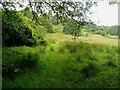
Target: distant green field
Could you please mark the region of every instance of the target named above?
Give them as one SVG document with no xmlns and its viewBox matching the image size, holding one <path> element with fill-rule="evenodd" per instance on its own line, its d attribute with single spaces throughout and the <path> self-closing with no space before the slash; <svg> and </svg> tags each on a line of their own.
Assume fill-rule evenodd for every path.
<svg viewBox="0 0 120 90">
<path fill-rule="evenodd" d="M 115 38 L 108 38 L 100 35 L 88 33 L 88 36 L 84 36 L 78 37 L 80 39 L 76 41 L 80 41 L 92 43 L 101 44 L 111 46 L 117 46 L 118 48 L 118 41 L 117 37 L 113 36 L 110 36 Z M 72 35 L 66 35 L 62 33 L 57 33 L 53 34 L 48 34 L 46 35 L 47 39 L 51 42 L 55 42 L 54 41 L 56 42 L 63 41 L 74 41 L 72 39 Z"/>
</svg>

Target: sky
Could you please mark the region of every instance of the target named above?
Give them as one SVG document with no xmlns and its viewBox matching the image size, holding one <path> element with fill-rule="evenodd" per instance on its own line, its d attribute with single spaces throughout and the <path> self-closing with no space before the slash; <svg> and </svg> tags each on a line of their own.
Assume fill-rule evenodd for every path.
<svg viewBox="0 0 120 90">
<path fill-rule="evenodd" d="M 111 5 L 110 5 L 105 1 L 101 2 L 100 3 L 99 1 L 98 6 L 96 6 L 92 7 L 93 14 L 92 15 L 91 20 L 92 20 L 98 25 L 103 25 L 107 26 L 118 25 L 118 5 L 117 4 Z"/>
</svg>

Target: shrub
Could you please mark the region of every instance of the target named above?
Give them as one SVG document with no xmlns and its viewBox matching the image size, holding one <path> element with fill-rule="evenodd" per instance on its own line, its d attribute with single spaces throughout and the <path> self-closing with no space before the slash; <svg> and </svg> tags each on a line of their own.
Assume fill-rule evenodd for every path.
<svg viewBox="0 0 120 90">
<path fill-rule="evenodd" d="M 87 77 L 88 79 L 92 76 L 96 74 L 98 71 L 98 67 L 94 64 L 90 62 L 89 62 L 87 66 L 86 66 L 82 69 L 81 74 L 82 72 L 86 79 Z"/>
<path fill-rule="evenodd" d="M 3 77 L 11 80 L 15 79 L 16 74 L 18 73 L 19 69 L 17 68 L 16 67 L 13 63 L 9 63 L 5 64 L 2 64 L 2 75 Z"/>
<path fill-rule="evenodd" d="M 99 34 L 103 36 L 106 36 L 108 34 L 104 31 L 99 30 L 95 33 L 98 34 Z"/>
<path fill-rule="evenodd" d="M 31 53 L 30 51 L 30 53 L 23 55 L 22 59 L 17 62 L 16 64 L 17 64 L 19 68 L 32 68 L 37 66 L 39 62 L 40 57 L 39 56 L 37 53 Z"/>
<path fill-rule="evenodd" d="M 5 62 L 7 63 L 2 64 L 2 71 L 3 77 L 7 79 L 14 80 L 16 77 L 16 75 L 21 73 L 21 71 L 25 71 L 25 69 L 33 69 L 33 68 L 38 66 L 39 64 L 39 55 L 35 53 L 29 53 L 22 56 L 22 57 L 17 59 L 17 58 L 11 61 Z"/>
</svg>

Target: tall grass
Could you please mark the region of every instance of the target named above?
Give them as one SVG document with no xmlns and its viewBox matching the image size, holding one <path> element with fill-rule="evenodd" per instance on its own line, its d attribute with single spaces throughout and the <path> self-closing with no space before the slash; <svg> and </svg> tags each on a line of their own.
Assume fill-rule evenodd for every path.
<svg viewBox="0 0 120 90">
<path fill-rule="evenodd" d="M 118 79 L 117 72 L 118 74 L 118 64 L 117 66 L 118 58 L 118 54 L 117 47 L 105 46 L 106 45 L 90 44 L 86 43 L 77 41 L 66 41 L 59 44 L 60 45 L 56 44 L 47 46 L 44 53 L 41 52 L 41 50 L 40 46 L 38 47 L 25 47 L 27 46 L 19 47 L 9 47 L 3 48 L 3 63 L 6 64 L 10 65 L 13 63 L 15 62 L 22 67 L 18 69 L 23 70 L 22 73 L 17 75 L 15 73 L 16 78 L 12 80 L 7 79 L 3 78 L 3 87 L 12 87 L 27 88 L 25 87 L 32 88 L 36 88 L 34 87 L 41 88 L 61 88 L 59 87 L 68 88 L 84 88 L 105 87 L 109 88 L 110 87 L 114 87 L 112 88 L 118 87 L 117 81 Z M 30 69 L 33 65 L 34 69 Z M 32 63 L 27 63 L 30 62 Z M 7 63 L 12 63 L 10 64 Z M 26 70 L 24 69 L 27 68 Z"/>
<path fill-rule="evenodd" d="M 3 58 L 3 61 L 2 66 L 3 64 L 2 69 L 3 73 L 3 77 L 7 78 L 11 80 L 15 79 L 17 73 L 18 74 L 19 74 L 23 72 L 26 72 L 27 68 L 29 70 L 37 67 L 38 65 L 40 69 L 40 67 L 42 67 L 41 63 L 42 63 L 40 59 L 40 52 L 39 54 L 36 52 L 35 51 L 33 48 L 30 48 L 26 46 L 22 46 L 24 47 L 11 47 L 7 48 L 9 47 L 4 47 L 3 50 L 3 56 L 2 54 Z"/>
</svg>

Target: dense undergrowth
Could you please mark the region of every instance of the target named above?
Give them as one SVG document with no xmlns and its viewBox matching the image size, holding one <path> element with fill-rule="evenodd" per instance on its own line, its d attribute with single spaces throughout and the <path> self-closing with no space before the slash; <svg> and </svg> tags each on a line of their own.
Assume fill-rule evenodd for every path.
<svg viewBox="0 0 120 90">
<path fill-rule="evenodd" d="M 112 46 L 110 47 L 103 45 L 92 44 L 75 41 L 63 41 L 65 42 L 51 44 L 47 47 L 43 46 L 30 47 L 26 46 L 14 47 L 3 47 L 3 64 L 5 68 L 4 72 L 6 76 L 3 77 L 3 88 L 52 88 L 58 87 L 69 88 L 114 88 L 118 87 L 118 48 Z M 9 67 L 10 64 L 13 67 Z"/>
</svg>

